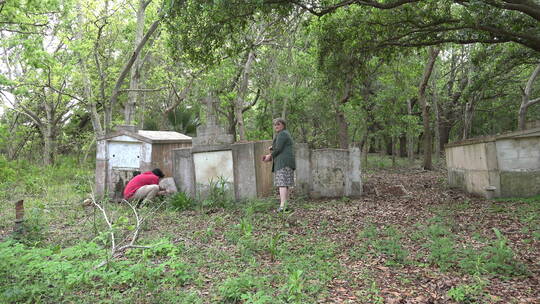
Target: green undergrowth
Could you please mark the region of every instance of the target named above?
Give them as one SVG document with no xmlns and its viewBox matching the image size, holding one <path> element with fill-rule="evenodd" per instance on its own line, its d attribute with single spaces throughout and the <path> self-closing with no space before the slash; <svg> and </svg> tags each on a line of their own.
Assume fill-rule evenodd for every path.
<svg viewBox="0 0 540 304">
<path fill-rule="evenodd" d="M 515 259 L 516 254 L 509 244 L 507 237 L 503 235 L 499 229 L 493 227 L 491 236 L 487 239 L 478 239 L 473 243 L 452 231 L 451 225 L 446 218 L 434 217 L 425 224 L 415 224 L 415 231 L 411 231 L 407 235 L 397 230 L 395 226 L 386 226 L 378 227 L 372 224 L 367 224 L 358 235 L 358 243 L 350 251 L 350 255 L 358 259 L 383 257 L 386 265 L 396 267 L 413 264 L 417 261 L 426 259 L 430 264 L 436 266 L 441 272 L 457 272 L 462 274 L 495 276 L 505 279 L 527 275 L 528 271 L 524 264 Z M 407 246 L 418 246 L 424 249 L 425 255 L 415 256 L 410 256 Z"/>
<path fill-rule="evenodd" d="M 105 266 L 95 268 L 107 259 L 107 251 L 92 242 L 82 242 L 74 246 L 62 249 L 58 247 L 30 247 L 14 241 L 0 242 L 0 303 L 50 303 L 73 302 L 95 303 L 95 296 L 116 303 L 124 303 L 145 302 L 151 299 L 158 301 L 160 293 L 173 291 L 178 294 L 185 294 L 177 289 L 191 281 L 194 276 L 192 268 L 178 257 L 182 248 L 170 243 L 157 245 L 150 250 L 128 253 L 126 259 L 109 261 Z"/>
<path fill-rule="evenodd" d="M 234 203 L 225 183 L 212 183 L 205 195 L 193 198 L 181 193 L 137 209 L 138 216 L 148 218 L 141 226 L 138 244 L 149 247 L 128 250 L 111 259 L 111 232 L 115 233 L 119 243 L 135 231 L 136 222 L 133 211 L 128 205 L 102 201 L 113 229 L 108 227 L 100 211 L 92 206 L 82 206 L 81 201 L 90 191 L 91 170 L 78 167 L 70 161 L 64 165 L 46 168 L 38 175 L 38 168 L 31 165 L 7 164 L 21 172 L 18 182 L 13 182 L 11 171 L 3 172 L 1 187 L 13 190 L 2 195 L 9 198 L 9 203 L 2 202 L 0 229 L 11 232 L 14 216 L 12 203 L 17 196 L 25 199 L 26 214 L 23 233 L 18 235 L 4 233 L 0 248 L 0 303 L 315 303 L 327 301 L 335 291 L 331 285 L 336 281 L 349 282 L 359 303 L 385 303 L 381 275 L 377 267 L 350 272 L 349 266 L 356 264 L 382 265 L 396 273 L 405 270 L 399 279 L 407 289 L 417 279 L 406 275 L 411 268 L 439 272 L 465 279 L 445 291 L 448 298 L 459 303 L 483 303 L 486 298 L 486 290 L 492 277 L 503 279 L 524 277 L 530 272 L 516 257 L 515 245 L 507 238 L 502 227 L 478 228 L 481 223 L 457 224 L 457 216 L 476 210 L 473 202 L 465 201 L 428 208 L 430 215 L 413 220 L 414 224 L 388 223 L 374 215 L 361 218 L 329 211 L 362 207 L 361 202 L 344 198 L 322 202 L 296 198 L 290 202 L 293 212 L 274 213 L 278 204 L 276 198 L 256 199 Z M 509 214 L 524 231 L 538 232 L 539 197 L 526 200 L 494 201 L 488 212 Z"/>
<path fill-rule="evenodd" d="M 495 213 L 506 213 L 512 216 L 524 226 L 521 229 L 523 233 L 531 235 L 531 241 L 540 241 L 540 195 L 528 198 L 511 198 L 494 200 L 490 210 Z"/>
</svg>

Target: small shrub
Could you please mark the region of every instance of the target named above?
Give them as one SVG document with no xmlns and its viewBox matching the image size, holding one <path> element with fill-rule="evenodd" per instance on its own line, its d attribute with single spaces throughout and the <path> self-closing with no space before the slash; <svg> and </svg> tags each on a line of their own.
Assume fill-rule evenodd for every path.
<svg viewBox="0 0 540 304">
<path fill-rule="evenodd" d="M 447 293 L 448 297 L 453 300 L 459 303 L 469 304 L 470 303 L 477 303 L 481 301 L 481 297 L 483 293 L 483 289 L 484 289 L 486 285 L 485 281 L 481 280 L 482 279 L 477 278 L 477 282 L 473 284 L 462 284 L 451 288 Z"/>
<path fill-rule="evenodd" d="M 237 303 L 250 294 L 256 287 L 255 279 L 250 275 L 244 274 L 238 277 L 227 279 L 219 288 L 219 292 L 225 301 L 231 303 Z"/>
<path fill-rule="evenodd" d="M 507 244 L 507 240 L 498 229 L 494 228 L 493 229 L 497 239 L 493 241 L 479 252 L 477 250 L 467 249 L 463 252 L 463 258 L 460 260 L 459 265 L 464 272 L 472 274 L 489 274 L 502 276 L 502 278 L 516 276 L 525 275 L 527 272 L 525 265 L 515 260 L 513 251 Z"/>
<path fill-rule="evenodd" d="M 274 261 L 276 257 L 280 254 L 282 250 L 280 246 L 281 241 L 283 234 L 281 233 L 275 233 L 269 237 L 266 247 L 270 255 L 271 260 Z"/>
<path fill-rule="evenodd" d="M 224 208 L 229 206 L 233 203 L 233 199 L 231 190 L 232 186 L 225 178 L 220 177 L 215 181 L 210 181 L 210 184 L 208 186 L 208 191 L 206 197 L 202 202 L 202 207 L 219 208 Z"/>
<path fill-rule="evenodd" d="M 437 265 L 443 272 L 446 271 L 454 265 L 456 258 L 456 253 L 454 247 L 454 243 L 452 239 L 448 237 L 433 238 L 427 247 L 430 249 L 430 254 L 428 258 L 430 262 Z"/>
<path fill-rule="evenodd" d="M 185 193 L 183 192 L 178 192 L 169 198 L 170 205 L 173 210 L 180 211 L 186 210 L 191 208 L 195 205 L 195 201 Z"/>
<path fill-rule="evenodd" d="M 305 279 L 303 275 L 305 271 L 298 269 L 291 271 L 289 275 L 288 280 L 286 287 L 287 301 L 297 303 L 302 299 L 304 292 Z"/>
</svg>

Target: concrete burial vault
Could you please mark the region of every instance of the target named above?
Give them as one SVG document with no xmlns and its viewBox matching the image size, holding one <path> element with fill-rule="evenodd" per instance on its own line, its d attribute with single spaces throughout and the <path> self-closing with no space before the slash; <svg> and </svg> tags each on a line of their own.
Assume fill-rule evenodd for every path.
<svg viewBox="0 0 540 304">
<path fill-rule="evenodd" d="M 471 139 L 446 145 L 445 149 L 448 172 L 448 178 L 450 186 L 460 188 L 468 192 L 484 196 L 488 198 L 497 197 L 526 197 L 540 194 L 540 128 L 533 129 L 486 137 Z"/>
<path fill-rule="evenodd" d="M 192 143 L 192 138 L 181 133 L 169 131 L 156 131 L 138 130 L 133 126 L 118 126 L 115 131 L 97 140 L 95 195 L 100 198 L 106 195 L 114 200 L 121 200 L 123 189 L 126 183 L 132 178 L 135 171 L 141 172 L 151 170 L 154 168 L 161 168 L 166 176 L 173 176 L 172 150 L 176 148 L 186 147 L 190 147 Z"/>
<path fill-rule="evenodd" d="M 228 145 L 211 145 L 177 149 L 173 150 L 174 178 L 178 189 L 193 197 L 206 194 L 212 183 L 220 182 L 226 185 L 237 200 L 243 200 L 251 198 L 271 196 L 273 188 L 271 163 L 263 163 L 260 158 L 267 153 L 272 141 L 258 141 L 256 142 L 236 143 Z M 340 197 L 345 196 L 354 197 L 362 195 L 362 185 L 360 175 L 360 149 L 354 148 L 349 150 L 333 149 L 311 150 L 304 144 L 295 144 L 295 154 L 297 166 L 295 173 L 295 194 L 316 198 L 329 197 Z"/>
<path fill-rule="evenodd" d="M 213 98 L 206 100 L 208 108 L 206 124 L 197 128 L 197 137 L 191 138 L 177 132 L 136 130 L 133 126 L 119 126 L 115 132 L 97 140 L 96 177 L 95 197 L 108 196 L 114 200 L 121 199 L 123 189 L 135 171 L 145 171 L 157 167 L 161 168 L 167 177 L 173 176 L 177 188 L 193 197 L 204 197 L 212 186 L 217 184 L 226 188 L 236 200 L 271 196 L 273 192 L 273 180 L 270 163 L 261 162 L 263 154 L 268 154 L 271 140 L 263 141 L 235 143 L 232 135 L 226 133 L 225 129 L 219 125 L 213 110 Z M 296 184 L 295 193 L 305 196 L 320 198 L 325 197 L 359 196 L 363 193 L 360 171 L 360 148 L 353 148 L 349 150 L 333 149 L 310 150 L 306 144 L 298 143 L 294 147 L 297 167 L 295 173 Z"/>
</svg>

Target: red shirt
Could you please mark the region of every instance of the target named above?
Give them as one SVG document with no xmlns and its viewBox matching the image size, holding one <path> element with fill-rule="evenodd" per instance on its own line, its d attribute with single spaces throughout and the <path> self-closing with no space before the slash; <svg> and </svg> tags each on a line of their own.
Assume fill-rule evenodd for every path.
<svg viewBox="0 0 540 304">
<path fill-rule="evenodd" d="M 123 194 L 125 199 L 128 199 L 133 196 L 136 191 L 143 186 L 147 185 L 158 184 L 159 184 L 159 177 L 155 175 L 152 171 L 148 171 L 134 177 L 134 178 L 129 181 L 124 190 Z"/>
</svg>

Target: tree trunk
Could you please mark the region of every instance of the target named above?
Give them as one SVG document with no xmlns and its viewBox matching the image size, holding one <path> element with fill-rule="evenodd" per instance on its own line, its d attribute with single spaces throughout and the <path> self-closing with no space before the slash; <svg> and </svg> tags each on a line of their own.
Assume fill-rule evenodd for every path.
<svg viewBox="0 0 540 304">
<path fill-rule="evenodd" d="M 368 164 L 368 157 L 370 146 L 370 142 L 369 135 L 368 131 L 366 131 L 364 143 L 362 148 L 363 160 L 362 164 L 364 169 L 367 168 Z"/>
<path fill-rule="evenodd" d="M 424 155 L 423 168 L 426 170 L 432 170 L 432 141 L 431 134 L 429 105 L 426 99 L 426 91 L 429 79 L 432 73 L 435 62 L 439 52 L 439 49 L 434 48 L 430 46 L 429 51 L 428 61 L 425 68 L 422 80 L 419 87 L 419 103 L 422 108 L 422 112 L 424 132 L 423 137 Z"/>
<path fill-rule="evenodd" d="M 348 144 L 349 138 L 349 134 L 348 125 L 346 120 L 345 115 L 340 104 L 336 104 L 336 120 L 338 125 L 338 129 L 339 147 L 342 149 L 348 149 L 349 143 Z"/>
<path fill-rule="evenodd" d="M 435 124 L 434 128 L 435 148 L 435 157 L 437 164 L 439 161 L 441 152 L 440 141 L 440 136 L 439 129 L 440 131 L 439 109 L 438 98 L 435 80 L 434 78 L 436 77 L 436 73 L 433 74 L 435 74 L 433 78 L 432 79 L 432 95 L 434 108 Z"/>
<path fill-rule="evenodd" d="M 140 75 L 141 61 L 140 56 L 137 56 L 134 61 L 132 67 L 130 71 L 130 90 L 128 93 L 128 99 L 124 111 L 124 120 L 126 125 L 130 125 L 134 119 L 136 107 L 140 93 L 141 92 L 136 91 L 139 89 Z M 135 50 L 143 38 L 144 32 L 145 12 L 146 8 L 151 1 L 139 0 L 138 9 L 136 15 L 136 29 L 133 46 Z"/>
<path fill-rule="evenodd" d="M 414 164 L 414 145 L 415 137 L 411 130 L 409 131 L 406 136 L 407 136 L 407 157 L 410 164 Z M 413 116 L 413 102 L 412 98 L 407 100 L 407 105 L 408 115 Z"/>
<path fill-rule="evenodd" d="M 540 65 L 539 63 L 533 72 L 530 77 L 525 88 L 522 93 L 522 102 L 520 106 L 518 118 L 518 126 L 520 130 L 525 130 L 526 126 L 526 116 L 528 108 L 532 105 L 540 102 L 540 98 L 538 98 L 531 100 L 531 95 L 533 87 L 534 82 L 540 73 Z"/>
<path fill-rule="evenodd" d="M 237 130 L 239 135 L 239 140 L 242 141 L 246 140 L 246 135 L 243 116 L 243 112 L 245 100 L 247 93 L 249 78 L 252 64 L 254 60 L 255 55 L 253 50 L 249 50 L 247 56 L 243 69 L 242 74 L 238 88 L 238 93 L 237 97 L 235 101 L 235 113 Z"/>
<path fill-rule="evenodd" d="M 401 135 L 399 138 L 399 157 L 403 157 L 402 158 L 407 156 L 407 138 L 405 135 Z"/>
<path fill-rule="evenodd" d="M 450 124 L 442 119 L 439 119 L 439 148 L 442 152 L 444 149 L 444 145 L 448 143 L 451 130 L 451 128 Z"/>
<path fill-rule="evenodd" d="M 140 41 L 135 48 L 131 56 L 122 69 L 117 79 L 109 100 L 109 109 L 106 109 L 105 114 L 105 126 L 107 131 L 109 131 L 111 126 L 112 118 L 112 110 L 116 104 L 121 87 L 124 81 L 131 69 L 136 60 L 143 48 L 151 37 L 158 27 L 161 20 L 160 18 L 152 23 L 147 32 Z"/>
<path fill-rule="evenodd" d="M 396 162 L 397 146 L 397 138 L 396 136 L 392 136 L 391 141 L 391 149 L 392 167 L 394 167 L 396 166 Z"/>
<path fill-rule="evenodd" d="M 471 131 L 474 112 L 474 101 L 470 101 L 466 102 L 464 110 L 464 118 L 463 129 L 462 138 L 463 140 L 469 138 Z"/>
</svg>

